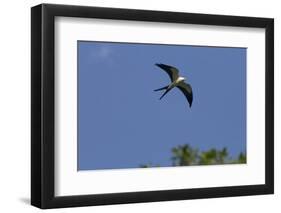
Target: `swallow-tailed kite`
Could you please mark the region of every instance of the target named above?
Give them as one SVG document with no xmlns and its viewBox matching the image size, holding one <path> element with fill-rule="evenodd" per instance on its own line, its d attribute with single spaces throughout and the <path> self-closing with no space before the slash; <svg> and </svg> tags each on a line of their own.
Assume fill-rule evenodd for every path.
<svg viewBox="0 0 281 213">
<path fill-rule="evenodd" d="M 164 87 L 155 90 L 153 91 L 157 91 L 166 90 L 160 98 L 160 100 L 172 89 L 175 87 L 177 87 L 185 96 L 188 102 L 190 107 L 191 107 L 193 99 L 193 95 L 191 86 L 188 84 L 184 82 L 185 78 L 180 76 L 179 77 L 179 72 L 177 68 L 168 65 L 162 64 L 154 64 L 164 70 L 169 76 L 171 81 L 172 82 L 168 85 Z"/>
</svg>

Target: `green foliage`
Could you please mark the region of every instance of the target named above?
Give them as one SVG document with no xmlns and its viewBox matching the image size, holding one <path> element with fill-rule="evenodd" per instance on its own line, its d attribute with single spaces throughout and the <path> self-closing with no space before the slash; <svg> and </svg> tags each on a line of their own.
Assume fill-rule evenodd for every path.
<svg viewBox="0 0 281 213">
<path fill-rule="evenodd" d="M 189 165 L 193 165 L 197 163 L 198 154 L 198 150 L 194 149 L 187 144 L 183 145 L 180 145 L 177 147 L 172 148 L 172 162 L 173 166 Z"/>
<path fill-rule="evenodd" d="M 142 164 L 138 167 L 143 168 L 147 168 L 156 167 L 160 167 L 160 165 L 154 165 L 151 163 L 147 163 L 149 164 Z"/>
<path fill-rule="evenodd" d="M 199 157 L 199 164 L 202 165 L 222 164 L 224 164 L 228 162 L 229 161 L 228 157 L 228 153 L 226 148 L 224 148 L 221 150 L 217 150 L 213 148 L 207 151 L 203 152 L 202 151 Z"/>
<path fill-rule="evenodd" d="M 238 157 L 237 163 L 246 163 L 246 154 L 241 152 Z"/>
<path fill-rule="evenodd" d="M 172 148 L 172 155 L 171 159 L 172 161 L 172 166 L 180 166 L 201 165 L 208 165 L 229 164 L 241 164 L 246 163 L 246 154 L 242 152 L 236 157 L 235 158 L 231 158 L 226 147 L 222 148 L 221 150 L 219 149 L 212 148 L 208 150 L 204 151 L 199 151 L 199 150 L 192 147 L 188 144 L 183 144 L 185 145 L 180 145 L 176 147 Z M 140 166 L 141 168 L 158 167 L 160 165 L 154 166 L 150 163 L 148 164 L 144 164 Z"/>
<path fill-rule="evenodd" d="M 246 156 L 245 154 L 241 152 L 237 158 L 231 159 L 231 158 L 226 147 L 222 148 L 221 150 L 219 149 L 212 148 L 206 151 L 201 151 L 201 152 L 187 144 L 183 145 L 181 145 L 176 147 L 172 149 L 172 158 L 173 166 L 178 166 L 199 165 L 208 165 L 225 164 L 242 163 L 246 163 Z"/>
</svg>

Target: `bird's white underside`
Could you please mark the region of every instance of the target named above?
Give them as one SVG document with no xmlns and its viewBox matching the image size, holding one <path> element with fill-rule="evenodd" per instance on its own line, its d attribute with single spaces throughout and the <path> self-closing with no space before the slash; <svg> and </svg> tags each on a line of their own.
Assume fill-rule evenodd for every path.
<svg viewBox="0 0 281 213">
<path fill-rule="evenodd" d="M 183 77 L 178 77 L 177 79 L 170 84 L 170 86 L 174 87 L 178 86 L 181 82 L 184 82 L 185 78 Z"/>
</svg>

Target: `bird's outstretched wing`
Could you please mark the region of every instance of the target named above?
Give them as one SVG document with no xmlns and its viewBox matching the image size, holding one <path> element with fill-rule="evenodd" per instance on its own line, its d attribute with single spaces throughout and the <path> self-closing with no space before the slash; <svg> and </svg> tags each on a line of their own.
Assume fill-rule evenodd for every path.
<svg viewBox="0 0 281 213">
<path fill-rule="evenodd" d="M 185 83 L 186 82 L 180 82 L 177 86 L 183 93 L 185 96 L 188 102 L 190 107 L 191 107 L 193 99 L 193 95 L 191 86 L 190 85 Z"/>
<path fill-rule="evenodd" d="M 164 70 L 169 76 L 172 82 L 174 82 L 179 76 L 178 72 L 179 74 L 179 72 L 177 68 L 167 65 L 163 64 L 154 64 Z"/>
</svg>

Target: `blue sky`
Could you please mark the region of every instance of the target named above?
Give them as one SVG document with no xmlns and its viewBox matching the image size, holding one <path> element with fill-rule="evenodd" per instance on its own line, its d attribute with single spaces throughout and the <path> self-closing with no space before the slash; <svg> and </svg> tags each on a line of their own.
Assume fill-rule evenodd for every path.
<svg viewBox="0 0 281 213">
<path fill-rule="evenodd" d="M 231 48 L 192 46 L 145 44 L 138 44 L 78 41 L 78 170 L 126 168 L 133 168 L 149 163 L 165 166 L 171 166 L 171 149 L 179 145 L 188 144 L 203 151 L 212 148 L 220 149 L 226 146 L 231 156 L 235 156 L 246 151 L 246 48 Z M 183 94 L 176 88 L 171 91 L 160 101 L 161 92 L 154 92 L 153 90 L 167 85 L 170 81 L 168 75 L 154 64 L 162 63 L 178 67 L 181 75 L 187 78 L 187 82 L 192 85 L 194 98 L 190 109 Z"/>
</svg>

